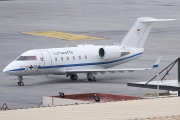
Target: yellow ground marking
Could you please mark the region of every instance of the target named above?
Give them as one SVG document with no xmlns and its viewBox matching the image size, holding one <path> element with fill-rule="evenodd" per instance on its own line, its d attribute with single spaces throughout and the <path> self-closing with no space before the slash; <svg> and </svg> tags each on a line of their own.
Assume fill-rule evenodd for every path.
<svg viewBox="0 0 180 120">
<path fill-rule="evenodd" d="M 77 34 L 73 34 L 64 32 L 52 31 L 48 31 L 42 32 L 44 31 L 40 32 L 22 32 L 25 34 L 35 35 L 40 36 L 44 36 L 48 37 L 61 39 L 68 40 L 101 40 L 105 38 L 93 37 L 95 36 L 89 36 Z"/>
</svg>

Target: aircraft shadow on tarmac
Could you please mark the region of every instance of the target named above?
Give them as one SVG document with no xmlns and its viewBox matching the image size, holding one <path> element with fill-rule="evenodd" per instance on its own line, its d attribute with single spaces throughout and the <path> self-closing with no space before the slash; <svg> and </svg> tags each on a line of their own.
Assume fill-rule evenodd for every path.
<svg viewBox="0 0 180 120">
<path fill-rule="evenodd" d="M 97 81 L 91 81 L 91 82 L 87 80 L 84 76 L 80 76 L 80 78 L 76 81 L 71 80 L 67 77 L 51 76 L 46 76 L 48 77 L 42 76 L 27 76 L 29 77 L 25 77 L 24 80 L 25 86 L 35 86 L 44 85 L 53 84 L 51 85 L 60 84 L 58 85 L 65 84 L 93 84 L 95 83 L 100 84 L 98 83 L 107 84 L 127 84 L 129 82 L 133 82 L 137 80 L 138 78 L 126 76 L 112 76 L 108 77 L 100 76 L 96 76 Z M 9 79 L 5 86 L 17 86 L 17 82 L 18 82 L 17 78 L 13 78 L 15 77 Z"/>
<path fill-rule="evenodd" d="M 116 84 L 127 84 L 127 82 L 132 81 L 133 81 L 133 78 L 128 79 L 130 78 L 118 77 L 102 78 L 97 78 L 97 81 L 91 81 L 91 82 L 85 79 L 86 78 L 81 78 L 76 81 L 73 81 L 68 78 L 58 78 L 48 77 L 48 79 L 46 78 L 41 78 L 43 79 L 47 79 L 43 81 L 33 80 L 32 79 L 31 84 L 27 84 L 29 83 L 25 84 L 25 86 L 33 86 L 52 84 L 52 85 L 55 84 L 68 84 L 66 83 L 73 84 L 80 84 L 84 83 L 87 84 L 87 83 L 89 84 L 94 83 L 113 84 L 113 83 Z M 26 81 L 24 82 L 26 83 Z"/>
</svg>

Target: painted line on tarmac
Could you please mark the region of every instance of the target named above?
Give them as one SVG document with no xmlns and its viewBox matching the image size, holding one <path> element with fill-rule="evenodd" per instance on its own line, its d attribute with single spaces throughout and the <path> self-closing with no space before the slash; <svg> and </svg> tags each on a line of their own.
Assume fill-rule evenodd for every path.
<svg viewBox="0 0 180 120">
<path fill-rule="evenodd" d="M 85 36 L 87 35 L 74 34 L 70 33 L 55 31 L 42 31 L 40 32 L 23 32 L 21 33 L 33 35 L 42 36 L 53 38 L 61 39 L 66 40 L 101 40 L 105 38 L 103 38 L 91 36 Z"/>
</svg>

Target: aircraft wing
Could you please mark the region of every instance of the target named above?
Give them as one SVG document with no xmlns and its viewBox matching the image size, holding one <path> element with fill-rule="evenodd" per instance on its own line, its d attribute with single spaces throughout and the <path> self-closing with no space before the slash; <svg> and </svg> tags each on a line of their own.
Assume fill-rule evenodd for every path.
<svg viewBox="0 0 180 120">
<path fill-rule="evenodd" d="M 91 73 L 95 74 L 99 73 L 103 74 L 107 72 L 113 73 L 118 72 L 122 72 L 122 73 L 126 71 L 133 72 L 134 71 L 138 71 L 151 70 L 153 68 L 159 67 L 158 66 L 160 62 L 161 58 L 160 56 L 155 63 L 154 63 L 152 67 L 148 68 L 134 68 L 120 69 L 66 69 L 66 73 L 68 74 L 79 73 Z"/>
</svg>

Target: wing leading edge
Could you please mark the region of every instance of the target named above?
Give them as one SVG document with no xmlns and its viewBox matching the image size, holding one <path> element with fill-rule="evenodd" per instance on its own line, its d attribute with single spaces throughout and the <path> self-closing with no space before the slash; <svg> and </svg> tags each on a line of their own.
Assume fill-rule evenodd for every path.
<svg viewBox="0 0 180 120">
<path fill-rule="evenodd" d="M 151 68 L 135 68 L 121 69 L 66 69 L 66 73 L 68 74 L 79 73 L 91 73 L 95 74 L 99 73 L 103 74 L 107 72 L 113 73 L 118 72 L 122 72 L 122 73 L 126 71 L 130 72 L 137 71 L 152 70 L 150 69 L 158 67 L 161 59 L 161 57 L 159 57 L 156 62 L 155 62 Z"/>
</svg>

